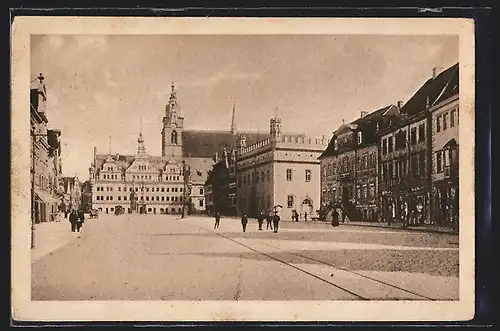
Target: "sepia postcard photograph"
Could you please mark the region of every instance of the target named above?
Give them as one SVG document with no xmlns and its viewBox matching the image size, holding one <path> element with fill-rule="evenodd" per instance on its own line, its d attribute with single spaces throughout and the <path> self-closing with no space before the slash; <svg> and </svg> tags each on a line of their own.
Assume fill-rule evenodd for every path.
<svg viewBox="0 0 500 331">
<path fill-rule="evenodd" d="M 474 24 L 467 19 L 368 19 L 72 17 L 31 17 L 16 17 L 12 27 L 12 183 L 12 319 L 22 321 L 470 321 L 474 314 Z"/>
</svg>

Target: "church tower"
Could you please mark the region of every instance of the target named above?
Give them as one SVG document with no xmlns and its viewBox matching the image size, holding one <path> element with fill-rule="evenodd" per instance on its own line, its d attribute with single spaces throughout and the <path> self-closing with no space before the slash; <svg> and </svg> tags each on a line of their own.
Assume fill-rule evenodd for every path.
<svg viewBox="0 0 500 331">
<path fill-rule="evenodd" d="M 177 157 L 182 156 L 182 145 L 183 123 L 184 118 L 182 116 L 180 107 L 178 103 L 177 96 L 174 83 L 171 84 L 171 92 L 169 101 L 165 109 L 165 116 L 163 117 L 162 142 L 162 156 L 173 157 Z"/>
</svg>

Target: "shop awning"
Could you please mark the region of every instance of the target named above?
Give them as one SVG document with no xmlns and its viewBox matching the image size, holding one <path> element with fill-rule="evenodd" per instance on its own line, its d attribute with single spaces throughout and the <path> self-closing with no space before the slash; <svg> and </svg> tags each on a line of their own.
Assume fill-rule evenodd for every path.
<svg viewBox="0 0 500 331">
<path fill-rule="evenodd" d="M 35 190 L 35 195 L 38 200 L 40 200 L 45 203 L 57 203 L 60 201 L 54 197 L 47 192 L 46 192 L 39 190 Z"/>
</svg>

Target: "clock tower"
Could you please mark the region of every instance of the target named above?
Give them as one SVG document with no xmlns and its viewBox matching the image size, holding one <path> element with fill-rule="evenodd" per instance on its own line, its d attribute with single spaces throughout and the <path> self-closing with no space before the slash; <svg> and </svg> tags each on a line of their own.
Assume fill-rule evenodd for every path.
<svg viewBox="0 0 500 331">
<path fill-rule="evenodd" d="M 171 92 L 169 101 L 165 109 L 165 116 L 163 117 L 162 142 L 162 156 L 178 157 L 182 156 L 182 145 L 183 123 L 184 118 L 182 116 L 180 107 L 178 103 L 174 82 L 171 86 Z"/>
</svg>

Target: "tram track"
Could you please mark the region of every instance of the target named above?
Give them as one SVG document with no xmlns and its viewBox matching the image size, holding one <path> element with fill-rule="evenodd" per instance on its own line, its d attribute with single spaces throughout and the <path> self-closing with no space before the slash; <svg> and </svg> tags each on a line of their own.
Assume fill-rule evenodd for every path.
<svg viewBox="0 0 500 331">
<path fill-rule="evenodd" d="M 333 264 L 302 254 L 296 252 L 292 252 L 275 246 L 257 239 L 251 239 L 259 243 L 267 246 L 278 251 L 310 261 L 320 265 L 329 267 L 346 273 L 351 274 L 392 289 L 403 292 L 421 299 L 422 300 L 437 301 L 435 299 L 425 295 L 390 283 L 382 280 L 371 277 L 349 269 L 333 265 Z M 361 300 L 373 300 L 362 294 L 358 293 L 332 281 L 328 280 L 302 268 L 301 267 L 265 252 L 263 252 L 237 240 L 219 233 L 210 231 L 204 228 L 198 226 L 182 223 L 183 225 L 214 234 L 225 239 L 229 240 L 254 252 L 306 274 L 345 292 Z M 409 299 L 412 300 L 419 300 L 417 299 Z"/>
</svg>

